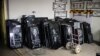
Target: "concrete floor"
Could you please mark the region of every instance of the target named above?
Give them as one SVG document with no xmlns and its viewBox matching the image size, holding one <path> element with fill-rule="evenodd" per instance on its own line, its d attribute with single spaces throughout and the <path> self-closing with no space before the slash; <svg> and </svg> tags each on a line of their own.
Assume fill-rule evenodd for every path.
<svg viewBox="0 0 100 56">
<path fill-rule="evenodd" d="M 7 48 L 3 48 L 1 49 L 0 47 L 0 56 L 19 56 L 15 53 L 17 52 L 13 52 L 15 51 Z"/>
<path fill-rule="evenodd" d="M 85 44 L 83 45 L 82 46 L 82 51 L 78 54 L 71 53 L 73 52 L 70 50 L 65 50 L 61 49 L 52 51 L 53 50 L 51 50 L 46 53 L 50 54 L 45 56 L 96 56 L 96 53 L 99 52 L 100 52 L 100 47 L 94 44 L 88 45 L 89 44 Z"/>
<path fill-rule="evenodd" d="M 38 53 L 38 55 L 37 56 L 96 56 L 96 52 L 97 54 L 99 52 L 100 54 L 100 46 L 98 46 L 95 44 L 86 44 L 82 45 L 82 51 L 78 54 L 71 53 L 73 52 L 70 50 L 66 50 L 62 48 L 56 49 L 58 50 L 44 49 L 43 48 L 41 49 L 31 50 L 25 47 L 21 49 L 16 49 L 20 51 L 17 52 L 22 53 L 20 56 L 36 56 L 36 53 Z M 0 52 L 0 56 L 19 56 L 18 53 L 15 52 L 15 50 L 5 49 L 4 50 Z M 2 50 L 2 49 L 1 48 L 1 50 Z M 42 51 L 39 51 L 40 50 Z"/>
</svg>

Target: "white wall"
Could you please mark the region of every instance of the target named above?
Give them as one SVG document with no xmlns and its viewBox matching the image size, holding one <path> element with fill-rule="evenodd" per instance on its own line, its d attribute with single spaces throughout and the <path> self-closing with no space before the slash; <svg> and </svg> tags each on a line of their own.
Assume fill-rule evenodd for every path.
<svg viewBox="0 0 100 56">
<path fill-rule="evenodd" d="M 85 21 L 91 24 L 91 31 L 92 29 L 93 38 L 95 41 L 99 41 L 100 43 L 100 17 L 91 17 L 87 18 L 84 16 L 77 16 L 73 17 L 72 15 L 69 16 L 80 21 Z M 95 2 L 100 2 L 100 0 L 92 0 Z"/>
<path fill-rule="evenodd" d="M 31 15 L 32 13 L 32 11 L 36 11 L 35 15 L 38 17 L 46 17 L 53 18 L 54 17 L 54 13 L 52 9 L 52 4 L 54 0 L 9 0 L 9 18 L 12 19 L 18 18 L 22 16 L 20 15 L 25 15 L 23 14 L 27 15 Z"/>
<path fill-rule="evenodd" d="M 9 18 L 12 19 L 19 18 L 23 15 L 25 14 L 26 15 L 31 15 L 32 13 L 32 11 L 36 11 L 35 16 L 40 17 L 47 17 L 51 19 L 55 18 L 54 17 L 53 4 L 53 2 L 56 0 L 9 0 Z M 68 13 L 67 12 L 67 17 L 70 17 L 69 12 L 70 10 L 70 0 L 66 0 L 69 2 L 68 4 L 67 2 L 66 9 Z"/>
<path fill-rule="evenodd" d="M 84 16 L 77 16 L 73 17 L 73 18 L 80 21 L 84 21 L 90 23 L 91 25 L 91 30 L 93 35 L 93 39 L 96 41 L 99 41 L 100 43 L 100 17 L 91 17 L 87 18 Z"/>
<path fill-rule="evenodd" d="M 94 39 L 95 40 L 100 42 L 100 17 L 92 17 L 91 19 L 93 20 L 91 21 L 92 23 L 91 22 L 92 31 Z"/>
<path fill-rule="evenodd" d="M 22 16 L 20 15 L 25 15 L 23 14 L 28 15 L 32 14 L 32 11 L 36 11 L 35 15 L 38 17 L 48 17 L 52 19 L 54 18 L 54 13 L 52 9 L 52 3 L 55 1 L 53 0 L 9 0 L 9 18 L 12 19 L 18 18 Z M 99 41 L 100 36 L 100 32 L 99 34 L 100 31 L 100 27 L 99 25 L 100 23 L 100 18 L 99 20 L 100 17 L 92 17 L 88 18 L 84 17 L 76 16 L 77 17 L 73 17 L 74 18 L 80 21 L 85 21 L 91 24 L 93 36 L 94 36 L 94 40 Z M 70 5 L 68 2 L 67 7 L 68 8 L 66 8 L 68 12 L 67 18 L 68 16 L 68 18 L 72 17 L 70 14 L 69 13 L 70 9 Z M 69 0 L 67 1 L 70 2 Z"/>
<path fill-rule="evenodd" d="M 75 17 L 71 17 L 73 18 L 80 21 L 85 22 L 91 23 L 91 19 L 92 21 L 91 17 L 89 18 L 85 16 L 73 16 Z"/>
</svg>

